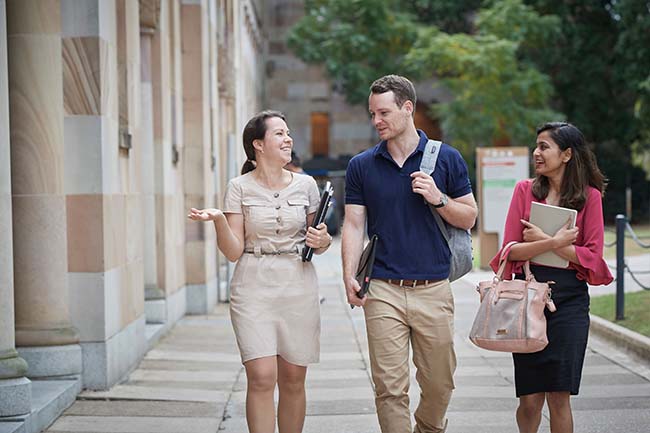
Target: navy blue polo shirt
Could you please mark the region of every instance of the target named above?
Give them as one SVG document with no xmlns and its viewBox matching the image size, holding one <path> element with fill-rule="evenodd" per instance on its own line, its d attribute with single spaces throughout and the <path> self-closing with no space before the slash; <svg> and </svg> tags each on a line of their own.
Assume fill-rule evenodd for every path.
<svg viewBox="0 0 650 433">
<path fill-rule="evenodd" d="M 417 147 L 400 168 L 388 152 L 386 140 L 350 159 L 346 174 L 345 204 L 366 206 L 369 237 L 377 233 L 379 240 L 377 246 L 375 262 L 372 274 L 372 278 L 413 279 L 441 280 L 448 277 L 450 265 L 450 251 L 433 217 L 422 196 L 412 191 L 410 174 L 419 170 L 422 157 L 428 137 L 418 129 L 420 140 Z M 448 144 L 442 144 L 433 177 L 439 189 L 453 199 L 472 192 L 466 164 L 459 152 Z"/>
</svg>

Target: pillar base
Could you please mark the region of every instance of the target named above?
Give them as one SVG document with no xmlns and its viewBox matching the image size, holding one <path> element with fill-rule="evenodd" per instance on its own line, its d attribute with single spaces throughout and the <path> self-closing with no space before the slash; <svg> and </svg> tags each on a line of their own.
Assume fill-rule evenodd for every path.
<svg viewBox="0 0 650 433">
<path fill-rule="evenodd" d="M 27 362 L 28 366 L 27 376 L 30 378 L 46 378 L 62 376 L 71 376 L 80 375 L 82 371 L 82 352 L 79 344 L 70 344 L 72 345 L 54 346 L 18 347 L 17 350 L 20 356 Z"/>
<path fill-rule="evenodd" d="M 209 314 L 214 308 L 217 302 L 218 282 L 216 277 L 205 284 L 192 284 L 187 286 L 186 294 L 187 298 L 187 314 Z"/>
<path fill-rule="evenodd" d="M 27 414 L 31 412 L 31 381 L 24 377 L 19 378 L 5 379 L 0 380 L 0 417 L 7 417 Z"/>
<path fill-rule="evenodd" d="M 162 324 L 166 323 L 167 319 L 167 303 L 165 299 L 157 299 L 153 300 L 145 300 L 145 304 L 144 307 L 146 319 L 146 323 L 157 324 Z"/>
<path fill-rule="evenodd" d="M 160 289 L 159 287 L 151 286 L 146 286 L 145 289 L 145 300 L 152 300 L 165 299 L 165 294 L 164 290 Z"/>
<path fill-rule="evenodd" d="M 28 367 L 27 363 L 23 359 L 19 357 L 18 352 L 14 349 L 12 349 L 0 354 L 0 380 L 5 379 L 20 378 L 26 375 Z"/>
<path fill-rule="evenodd" d="M 83 356 L 83 387 L 92 390 L 104 390 L 108 389 L 117 383 L 136 367 L 145 354 L 148 348 L 145 327 L 145 318 L 143 314 L 128 326 L 104 342 L 82 342 Z"/>
<path fill-rule="evenodd" d="M 24 347 L 43 346 L 54 346 L 73 345 L 79 343 L 79 334 L 76 328 L 72 327 L 45 329 L 31 329 L 26 327 L 16 326 L 15 335 L 16 346 Z"/>
</svg>

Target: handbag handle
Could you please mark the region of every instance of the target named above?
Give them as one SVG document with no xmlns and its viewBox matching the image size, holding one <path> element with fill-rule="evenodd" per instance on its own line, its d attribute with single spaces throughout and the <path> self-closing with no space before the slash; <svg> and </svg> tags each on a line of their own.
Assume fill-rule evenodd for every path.
<svg viewBox="0 0 650 433">
<path fill-rule="evenodd" d="M 512 241 L 505 245 L 501 252 L 499 263 L 499 267 L 497 272 L 494 278 L 499 280 L 499 281 L 503 280 L 503 275 L 507 263 L 507 259 L 512 247 L 518 243 L 517 241 Z M 523 264 L 524 272 L 526 277 L 526 281 L 534 281 L 535 278 L 530 269 L 530 263 L 527 259 Z"/>
</svg>

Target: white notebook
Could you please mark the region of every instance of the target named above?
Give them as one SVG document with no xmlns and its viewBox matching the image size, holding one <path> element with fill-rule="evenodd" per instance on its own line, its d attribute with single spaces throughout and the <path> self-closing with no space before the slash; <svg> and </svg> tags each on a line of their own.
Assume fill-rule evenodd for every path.
<svg viewBox="0 0 650 433">
<path fill-rule="evenodd" d="M 532 202 L 530 216 L 530 222 L 538 227 L 547 234 L 552 236 L 571 218 L 571 223 L 569 228 L 574 228 L 577 216 L 577 211 L 573 209 L 544 204 L 536 202 Z M 543 265 L 560 268 L 568 268 L 569 262 L 551 251 L 547 251 L 530 259 L 531 262 Z"/>
</svg>

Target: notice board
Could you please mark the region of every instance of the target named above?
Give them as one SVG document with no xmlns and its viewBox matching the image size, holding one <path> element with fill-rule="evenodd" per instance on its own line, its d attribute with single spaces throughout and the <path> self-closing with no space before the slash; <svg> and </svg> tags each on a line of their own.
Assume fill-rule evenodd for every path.
<svg viewBox="0 0 650 433">
<path fill-rule="evenodd" d="M 479 210 L 479 227 L 480 235 L 481 267 L 486 267 L 490 259 L 498 250 L 503 238 L 503 229 L 515 185 L 518 181 L 528 178 L 530 173 L 529 156 L 530 150 L 526 147 L 479 147 L 477 151 L 477 179 Z"/>
</svg>

